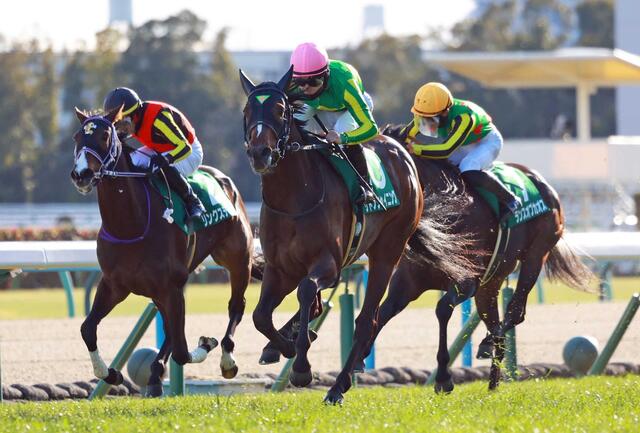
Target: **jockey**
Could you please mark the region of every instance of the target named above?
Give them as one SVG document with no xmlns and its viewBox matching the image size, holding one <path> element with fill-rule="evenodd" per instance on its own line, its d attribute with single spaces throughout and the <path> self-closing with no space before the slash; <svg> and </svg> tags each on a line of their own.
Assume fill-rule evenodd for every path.
<svg viewBox="0 0 640 433">
<path fill-rule="evenodd" d="M 190 220 L 198 218 L 205 212 L 205 208 L 185 178 L 197 170 L 203 159 L 203 150 L 188 119 L 177 108 L 162 102 L 142 101 L 134 90 L 124 87 L 118 87 L 109 92 L 104 101 L 103 108 L 106 113 L 123 105 L 122 116 L 116 123 L 117 135 L 133 135 L 143 146 L 130 154 L 132 162 L 136 167 L 149 169 L 153 172 L 162 168 L 171 188 L 178 193 L 185 205 Z"/>
<path fill-rule="evenodd" d="M 501 205 L 500 224 L 504 226 L 511 215 L 521 206 L 520 199 L 508 189 L 488 170 L 498 155 L 503 145 L 503 138 L 490 117 L 481 107 L 472 102 L 453 98 L 447 87 L 439 82 L 429 82 L 418 89 L 411 111 L 414 115 L 413 121 L 402 130 L 401 135 L 406 137 L 405 142 L 409 145 L 411 152 L 421 157 L 436 159 L 447 159 L 453 164 L 459 167 L 462 177 L 472 185 L 484 188 L 496 195 Z"/>
<path fill-rule="evenodd" d="M 361 143 L 368 141 L 378 135 L 378 128 L 372 116 L 373 103 L 371 97 L 364 90 L 361 78 L 353 66 L 341 61 L 329 59 L 326 51 L 312 43 L 304 43 L 297 46 L 290 57 L 293 68 L 293 86 L 289 94 L 294 99 L 304 100 L 305 104 L 295 118 L 311 122 L 315 114 L 329 130 L 325 137 L 330 143 L 346 145 L 345 152 L 361 177 L 369 184 L 369 177 L 366 161 Z M 375 198 L 370 190 L 361 185 L 361 193 L 356 202 L 360 205 L 373 202 Z"/>
</svg>

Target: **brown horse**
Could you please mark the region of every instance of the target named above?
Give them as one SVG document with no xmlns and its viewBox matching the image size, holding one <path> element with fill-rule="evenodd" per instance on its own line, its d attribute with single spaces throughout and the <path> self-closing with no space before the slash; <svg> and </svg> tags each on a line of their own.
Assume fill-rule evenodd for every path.
<svg viewBox="0 0 640 433">
<path fill-rule="evenodd" d="M 268 82 L 256 86 L 240 71 L 240 78 L 248 100 L 244 109 L 245 139 L 252 170 L 261 175 L 263 200 L 260 222 L 260 236 L 265 262 L 264 275 L 259 302 L 253 315 L 255 325 L 287 359 L 296 356 L 290 379 L 295 386 L 306 386 L 312 381 L 311 368 L 307 355 L 311 343 L 307 325 L 314 311 L 318 311 L 317 299 L 320 291 L 337 284 L 345 260 L 347 245 L 350 237 L 353 212 L 348 193 L 343 181 L 324 156 L 313 150 L 305 150 L 306 141 L 294 120 L 292 107 L 285 93 L 293 72 L 289 70 L 278 83 Z M 369 287 L 357 320 L 353 346 L 347 361 L 325 399 L 328 404 L 340 403 L 350 386 L 352 368 L 374 332 L 379 305 L 392 273 L 420 219 L 423 202 L 415 165 L 406 151 L 393 140 L 380 136 L 366 144 L 383 160 L 401 204 L 385 212 L 368 215 L 358 255 L 367 252 L 370 265 Z M 287 294 L 296 288 L 300 306 L 299 321 L 300 326 L 295 342 L 275 329 L 272 318 L 273 312 Z"/>
<path fill-rule="evenodd" d="M 429 263 L 403 258 L 390 282 L 389 293 L 380 308 L 378 331 L 391 319 L 425 291 L 431 288 L 437 288 L 446 292 L 438 302 L 436 309 L 440 332 L 439 347 L 437 357 L 438 365 L 435 387 L 436 391 L 450 392 L 454 387 L 448 367 L 449 355 L 447 348 L 447 325 L 455 306 L 474 295 L 478 313 L 487 327 L 488 333 L 480 345 L 478 358 L 493 358 L 490 377 L 489 388 L 496 389 L 500 379 L 500 365 L 504 356 L 504 337 L 506 332 L 525 320 L 527 296 L 537 280 L 543 265 L 551 279 L 558 279 L 579 290 L 591 291 L 588 284 L 594 276 L 562 238 L 564 227 L 564 215 L 557 193 L 539 174 L 521 165 L 509 164 L 525 173 L 538 189 L 551 211 L 513 228 L 502 261 L 493 275 L 481 285 L 479 273 L 473 278 L 455 281 L 443 272 L 437 256 Z M 462 182 L 456 168 L 448 164 L 418 157 L 414 157 L 423 189 L 433 197 L 425 199 L 441 201 L 443 207 L 449 207 L 455 217 L 447 224 L 453 232 L 465 236 L 471 235 L 475 241 L 474 251 L 492 252 L 496 243 L 498 220 L 486 202 L 475 189 L 466 187 Z M 520 267 L 516 290 L 501 323 L 499 315 L 498 297 L 501 286 L 506 277 L 514 271 L 519 261 Z M 485 270 L 492 255 L 484 253 L 469 256 L 477 268 Z M 384 132 L 393 135 L 394 129 L 387 128 Z M 363 366 L 362 360 L 356 369 Z"/>
<path fill-rule="evenodd" d="M 131 293 L 151 298 L 158 308 L 164 320 L 166 339 L 151 367 L 148 396 L 162 395 L 161 377 L 164 373 L 167 359 L 171 355 L 178 364 L 202 362 L 218 343 L 212 338 L 201 337 L 198 348 L 189 353 L 184 333 L 185 319 L 185 303 L 183 289 L 190 273 L 209 255 L 229 271 L 232 292 L 228 307 L 230 319 L 222 344 L 223 353 L 220 366 L 224 377 L 230 378 L 236 375 L 238 368 L 232 355 L 234 347 L 233 334 L 244 313 L 245 303 L 244 294 L 252 272 L 253 238 L 242 198 L 232 181 L 218 170 L 204 166 L 200 168 L 219 180 L 237 212 L 236 216 L 198 232 L 194 245 L 189 243 L 186 235 L 174 224 L 170 224 L 162 217 L 165 206 L 163 199 L 144 176 L 133 169 L 129 156 L 117 136 L 113 121 L 119 118 L 121 110 L 115 110 L 103 116 L 89 116 L 76 108 L 76 114 L 82 126 L 75 136 L 75 163 L 71 178 L 77 189 L 85 195 L 96 185 L 102 225 L 97 245 L 97 255 L 103 276 L 99 283 L 92 308 L 81 328 L 82 337 L 90 354 L 95 375 L 110 384 L 117 384 L 123 381 L 121 372 L 107 367 L 97 350 L 97 325 L 108 313 Z"/>
</svg>

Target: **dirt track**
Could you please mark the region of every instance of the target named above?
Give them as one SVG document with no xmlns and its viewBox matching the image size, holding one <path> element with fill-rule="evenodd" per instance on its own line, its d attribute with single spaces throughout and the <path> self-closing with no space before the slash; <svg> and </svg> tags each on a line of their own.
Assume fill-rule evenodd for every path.
<svg viewBox="0 0 640 433">
<path fill-rule="evenodd" d="M 82 319 L 61 319 L 32 321 L 0 321 L 0 335 L 3 383 L 8 384 L 58 383 L 92 379 L 92 368 L 79 332 Z M 526 322 L 517 328 L 517 354 L 520 365 L 538 362 L 562 363 L 562 347 L 569 338 L 576 335 L 592 335 L 598 339 L 602 348 L 625 308 L 625 303 L 530 305 Z M 382 331 L 376 346 L 376 367 L 403 366 L 431 369 L 436 363 L 435 357 L 437 346 L 437 321 L 433 309 L 405 310 Z M 262 347 L 267 340 L 255 330 L 248 313 L 236 333 L 236 357 L 241 373 L 278 372 L 283 364 L 261 366 L 256 364 Z M 339 369 L 339 313 L 331 312 L 310 352 L 310 360 L 314 371 L 329 371 Z M 138 318 L 106 318 L 99 328 L 98 341 L 100 351 L 109 363 Z M 188 341 L 192 349 L 201 334 L 210 334 L 220 339 L 226 326 L 226 314 L 192 315 L 187 317 L 187 329 Z M 640 318 L 636 316 L 612 360 L 640 363 Z M 186 375 L 207 378 L 220 378 L 218 362 L 221 349 L 216 349 L 206 362 L 185 367 Z M 449 343 L 460 329 L 460 317 L 457 311 L 451 321 Z M 141 346 L 153 346 L 155 339 L 153 325 L 141 341 Z M 486 330 L 481 323 L 473 337 L 474 350 Z M 275 315 L 276 324 L 282 323 L 289 317 L 289 313 Z M 474 365 L 488 365 L 488 361 L 474 361 Z"/>
</svg>

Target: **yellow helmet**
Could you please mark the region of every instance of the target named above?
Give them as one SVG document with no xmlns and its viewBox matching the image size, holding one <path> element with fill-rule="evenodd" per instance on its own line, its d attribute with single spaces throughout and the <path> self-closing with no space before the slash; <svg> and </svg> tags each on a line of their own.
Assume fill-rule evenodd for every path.
<svg viewBox="0 0 640 433">
<path fill-rule="evenodd" d="M 411 110 L 411 112 L 417 115 L 425 117 L 434 117 L 450 107 L 453 103 L 453 98 L 451 93 L 447 87 L 441 83 L 437 82 L 429 82 L 419 88 L 415 96 L 414 104 Z"/>
</svg>

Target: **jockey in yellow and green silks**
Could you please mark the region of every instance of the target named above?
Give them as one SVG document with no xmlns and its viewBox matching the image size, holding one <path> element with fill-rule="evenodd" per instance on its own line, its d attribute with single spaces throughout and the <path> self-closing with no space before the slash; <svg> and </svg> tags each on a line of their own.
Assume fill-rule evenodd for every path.
<svg viewBox="0 0 640 433">
<path fill-rule="evenodd" d="M 424 85 L 417 91 L 411 111 L 414 115 L 413 119 L 401 132 L 412 153 L 421 157 L 435 159 L 446 159 L 459 168 L 463 178 L 472 185 L 482 187 L 496 195 L 502 207 L 500 223 L 504 225 L 509 218 L 520 206 L 520 200 L 489 171 L 493 162 L 497 157 L 503 145 L 503 138 L 486 111 L 473 102 L 454 98 L 448 88 L 441 83 L 431 82 Z"/>
</svg>

